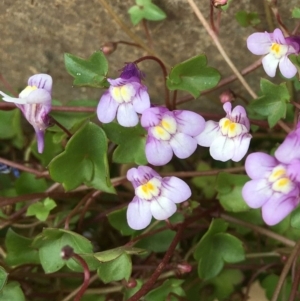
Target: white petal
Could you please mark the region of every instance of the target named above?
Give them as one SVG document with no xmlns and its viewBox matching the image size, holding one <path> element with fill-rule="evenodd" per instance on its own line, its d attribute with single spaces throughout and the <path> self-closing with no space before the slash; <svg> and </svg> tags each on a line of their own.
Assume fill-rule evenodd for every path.
<svg viewBox="0 0 300 301">
<path fill-rule="evenodd" d="M 231 159 L 236 162 L 240 161 L 245 155 L 247 152 L 249 147 L 250 141 L 252 137 L 250 134 L 244 134 L 234 138 L 235 148 L 234 153 Z"/>
<path fill-rule="evenodd" d="M 283 56 L 280 60 L 279 64 L 279 68 L 283 76 L 287 78 L 291 78 L 295 76 L 297 72 L 297 69 L 290 60 L 287 56 Z"/>
<path fill-rule="evenodd" d="M 133 229 L 138 230 L 146 228 L 150 223 L 151 221 L 152 216 L 150 208 L 150 202 L 142 200 L 136 197 L 135 196 L 131 203 L 129 203 L 127 211 L 127 219 L 129 226 Z"/>
<path fill-rule="evenodd" d="M 188 199 L 191 195 L 191 190 L 189 186 L 182 180 L 176 177 L 171 176 L 173 177 L 167 177 L 163 178 L 162 183 L 161 195 L 171 200 L 175 203 L 179 203 L 183 202 Z"/>
<path fill-rule="evenodd" d="M 131 103 L 124 103 L 120 105 L 117 112 L 117 119 L 120 125 L 124 126 L 125 127 L 132 127 L 137 125 L 139 120 L 138 116 Z"/>
<path fill-rule="evenodd" d="M 175 203 L 169 199 L 161 196 L 151 201 L 151 212 L 154 218 L 158 220 L 164 220 L 168 218 L 174 214 L 176 212 L 177 208 Z"/>
<path fill-rule="evenodd" d="M 234 141 L 231 139 L 226 137 L 226 136 L 221 135 L 214 140 L 210 147 L 210 153 L 213 158 L 213 159 L 222 161 L 223 162 L 227 161 L 231 159 L 234 153 Z"/>
<path fill-rule="evenodd" d="M 279 59 L 278 59 L 272 54 L 270 53 L 264 57 L 262 61 L 263 66 L 265 71 L 270 77 L 274 77 L 276 73 L 276 69 L 279 63 Z"/>
<path fill-rule="evenodd" d="M 195 151 L 197 147 L 197 143 L 196 139 L 185 134 L 181 133 L 176 133 L 170 141 L 170 144 L 174 152 L 174 153 L 178 158 L 183 159 L 187 158 L 192 155 Z"/>
<path fill-rule="evenodd" d="M 3 97 L 3 99 L 2 97 L 3 101 L 15 103 L 22 104 L 26 104 L 26 101 L 23 99 L 19 98 L 15 98 L 8 95 L 1 91 L 0 90 L 0 95 L 4 96 Z"/>
<path fill-rule="evenodd" d="M 197 142 L 200 146 L 208 147 L 212 144 L 213 140 L 217 138 L 219 135 L 219 124 L 216 122 L 210 120 L 205 123 L 205 128 L 203 132 L 199 135 L 195 137 L 195 138 Z"/>
</svg>

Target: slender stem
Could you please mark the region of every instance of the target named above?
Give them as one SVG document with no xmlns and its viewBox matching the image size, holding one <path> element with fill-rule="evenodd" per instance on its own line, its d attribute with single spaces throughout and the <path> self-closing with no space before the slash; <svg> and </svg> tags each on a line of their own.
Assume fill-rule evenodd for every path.
<svg viewBox="0 0 300 301">
<path fill-rule="evenodd" d="M 156 281 L 161 274 L 167 264 L 172 256 L 174 252 L 176 247 L 180 240 L 184 229 L 183 224 L 179 226 L 177 232 L 169 248 L 165 254 L 162 261 L 161 262 L 153 273 L 152 275 L 141 288 L 141 289 L 128 299 L 127 301 L 137 301 L 149 292 L 153 287 Z"/>
<path fill-rule="evenodd" d="M 257 98 L 256 94 L 251 88 L 237 69 L 231 60 L 228 56 L 223 47 L 219 41 L 217 36 L 213 30 L 212 30 L 201 12 L 195 3 L 194 0 L 187 0 L 188 4 L 189 3 L 197 17 L 202 24 L 203 25 L 215 44 L 219 51 L 222 56 L 228 65 L 230 67 L 241 83 L 252 97 Z"/>
<path fill-rule="evenodd" d="M 157 54 L 150 48 L 137 36 L 133 33 L 130 29 L 119 17 L 114 11 L 107 1 L 103 0 L 98 0 L 107 11 L 110 16 L 114 19 L 116 23 L 120 26 L 124 33 L 128 35 L 134 42 L 138 44 L 146 51 L 150 54 L 157 57 Z M 167 63 L 163 63 L 167 66 L 170 67 Z M 163 61 L 162 58 L 161 61 Z"/>
<path fill-rule="evenodd" d="M 4 77 L 1 73 L 0 75 L 0 80 L 4 85 L 6 88 L 13 96 L 18 97 L 18 94 L 12 87 Z"/>
<path fill-rule="evenodd" d="M 166 84 L 166 79 L 168 74 L 167 71 L 165 64 L 159 58 L 155 56 L 144 56 L 133 62 L 136 64 L 145 60 L 153 60 L 157 62 L 160 66 L 162 70 L 164 78 L 165 97 L 165 104 L 167 108 L 171 109 L 170 98 L 170 94 Z"/>
<path fill-rule="evenodd" d="M 172 105 L 172 109 L 175 110 L 176 110 L 176 106 L 177 94 L 178 90 L 176 90 L 173 92 Z"/>
<path fill-rule="evenodd" d="M 296 295 L 297 295 L 300 282 L 300 266 L 299 264 L 294 278 L 292 283 L 292 287 L 289 299 L 288 301 L 295 301 L 296 299 Z"/>
<path fill-rule="evenodd" d="M 276 287 L 272 297 L 271 301 L 275 301 L 278 299 L 280 292 L 288 273 L 293 263 L 299 255 L 300 251 L 300 240 L 294 247 L 292 252 L 284 266 L 283 270 L 282 271 Z"/>
<path fill-rule="evenodd" d="M 273 31 L 274 30 L 274 26 L 271 12 L 270 7 L 267 1 L 269 0 L 263 0 L 264 2 L 264 8 L 267 22 L 269 30 L 269 31 Z"/>
<path fill-rule="evenodd" d="M 147 20 L 143 19 L 142 22 L 145 32 L 148 42 L 150 48 L 152 49 L 153 47 L 153 41 L 150 34 L 148 26 Z"/>
<path fill-rule="evenodd" d="M 218 214 L 220 215 L 215 215 L 219 217 L 220 217 L 226 221 L 228 221 L 239 225 L 244 226 L 253 230 L 261 234 L 271 238 L 280 242 L 285 245 L 290 247 L 294 247 L 296 244 L 295 242 L 287 238 L 269 230 L 252 224 L 223 213 Z"/>
<path fill-rule="evenodd" d="M 120 40 L 116 42 L 111 42 L 117 44 L 122 44 L 130 46 L 139 47 L 137 48 L 142 48 L 139 44 L 125 41 L 121 40 Z"/>
<path fill-rule="evenodd" d="M 56 124 L 56 125 L 66 133 L 69 138 L 73 137 L 72 136 L 72 133 L 67 129 L 52 116 L 49 116 L 52 123 Z"/>
<path fill-rule="evenodd" d="M 216 33 L 214 34 L 217 34 L 217 32 L 214 22 L 214 6 L 211 0 L 210 3 L 210 22 L 212 30 Z"/>
<path fill-rule="evenodd" d="M 263 253 L 250 253 L 245 255 L 246 258 L 248 259 L 255 258 L 272 257 L 280 257 L 281 255 L 279 253 L 275 252 L 264 252 L 266 253 L 261 252 Z"/>
</svg>

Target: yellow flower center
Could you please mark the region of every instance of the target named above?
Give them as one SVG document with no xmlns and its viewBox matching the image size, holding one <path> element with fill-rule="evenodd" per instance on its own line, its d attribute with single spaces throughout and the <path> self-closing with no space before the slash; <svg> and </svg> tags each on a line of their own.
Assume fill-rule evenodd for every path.
<svg viewBox="0 0 300 301">
<path fill-rule="evenodd" d="M 280 192 L 286 194 L 290 192 L 294 187 L 294 185 L 293 183 L 286 174 L 286 169 L 282 166 L 278 165 L 280 166 L 276 166 L 272 171 L 268 179 L 272 183 L 272 189 L 277 192 Z"/>
<path fill-rule="evenodd" d="M 173 117 L 169 116 L 165 116 L 161 121 L 159 125 L 155 126 L 152 131 L 153 136 L 157 139 L 166 141 L 171 139 L 171 135 L 175 134 L 177 129 L 177 125 L 176 121 Z"/>
<path fill-rule="evenodd" d="M 159 194 L 160 193 L 161 181 L 155 178 L 153 178 L 144 184 L 137 187 L 135 191 L 136 195 L 137 196 L 142 199 L 151 200 L 153 197 L 157 197 Z"/>
<path fill-rule="evenodd" d="M 19 95 L 19 98 L 25 98 L 33 91 L 37 89 L 39 89 L 35 86 L 28 86 L 24 89 L 23 89 Z"/>
<path fill-rule="evenodd" d="M 219 123 L 219 124 L 221 131 L 222 134 L 231 138 L 235 137 L 241 134 L 243 130 L 243 126 L 241 124 L 233 122 L 230 119 L 226 118 L 222 118 Z"/>
<path fill-rule="evenodd" d="M 275 43 L 272 43 L 271 48 L 270 46 L 270 51 L 275 57 L 279 59 L 280 58 L 285 55 L 288 51 L 288 47 L 287 45 L 283 45 Z"/>
<path fill-rule="evenodd" d="M 125 85 L 116 87 L 112 87 L 111 92 L 111 94 L 114 100 L 119 103 L 123 103 L 123 102 L 127 103 L 131 101 L 133 96 L 135 95 L 135 91 L 133 86 L 129 84 Z"/>
</svg>

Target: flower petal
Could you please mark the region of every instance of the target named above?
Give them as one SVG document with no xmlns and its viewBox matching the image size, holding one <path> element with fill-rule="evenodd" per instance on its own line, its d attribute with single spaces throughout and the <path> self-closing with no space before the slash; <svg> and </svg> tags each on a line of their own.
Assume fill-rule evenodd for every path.
<svg viewBox="0 0 300 301">
<path fill-rule="evenodd" d="M 217 122 L 209 120 L 205 123 L 205 127 L 203 131 L 200 135 L 196 136 L 195 138 L 197 142 L 200 146 L 209 147 L 216 138 L 220 135 L 219 130 L 219 125 Z"/>
<path fill-rule="evenodd" d="M 189 186 L 182 180 L 176 177 L 171 176 L 173 177 L 166 177 L 162 179 L 162 184 L 161 195 L 171 200 L 175 203 L 180 203 L 186 201 L 191 195 L 191 190 Z"/>
<path fill-rule="evenodd" d="M 163 113 L 168 111 L 169 110 L 163 107 L 152 107 L 148 109 L 147 109 L 142 113 L 141 120 L 141 125 L 145 128 L 151 127 L 155 126 L 159 124 L 162 118 L 162 115 Z"/>
<path fill-rule="evenodd" d="M 127 179 L 132 182 L 132 183 L 134 187 L 135 188 L 148 181 L 154 177 L 158 178 L 162 179 L 161 178 L 158 173 L 151 168 L 147 166 L 140 166 L 137 168 L 132 168 L 127 171 Z"/>
<path fill-rule="evenodd" d="M 97 114 L 99 121 L 105 123 L 109 123 L 113 121 L 116 115 L 117 109 L 119 105 L 118 103 L 114 101 L 110 95 L 109 91 L 106 91 L 102 96 L 97 107 Z"/>
<path fill-rule="evenodd" d="M 232 120 L 237 123 L 243 124 L 247 129 L 249 132 L 250 126 L 250 122 L 247 116 L 246 109 L 245 111 L 244 107 L 237 105 L 232 111 L 230 115 L 230 120 Z"/>
<path fill-rule="evenodd" d="M 279 223 L 280 222 L 296 208 L 299 203 L 299 197 L 291 194 L 287 195 L 279 194 L 278 197 L 272 197 L 262 208 L 262 216 L 265 223 L 271 226 Z"/>
<path fill-rule="evenodd" d="M 30 94 L 23 100 L 25 100 L 27 104 L 40 104 L 47 105 L 51 104 L 52 99 L 51 95 L 47 90 L 41 89 L 37 89 L 30 92 Z"/>
<path fill-rule="evenodd" d="M 180 133 L 181 132 L 190 136 L 196 136 L 198 135 L 204 130 L 205 126 L 205 121 L 203 117 L 196 113 L 190 111 L 184 110 L 176 110 L 174 111 L 173 111 L 177 124 L 177 129 Z"/>
<path fill-rule="evenodd" d="M 273 169 L 274 167 L 278 165 L 278 161 L 273 157 L 267 154 L 259 152 L 255 152 L 257 153 L 251 153 L 247 158 L 245 162 L 245 168 L 248 176 L 252 179 L 260 179 L 269 175 Z"/>
<path fill-rule="evenodd" d="M 195 151 L 197 147 L 197 143 L 196 139 L 183 133 L 177 133 L 170 139 L 170 144 L 175 154 L 178 158 L 183 159 L 187 158 L 192 155 Z"/>
<path fill-rule="evenodd" d="M 252 137 L 250 134 L 243 134 L 239 136 L 238 136 L 233 139 L 235 144 L 234 154 L 233 155 L 231 159 L 235 162 L 239 162 L 246 154 L 249 148 L 250 141 Z"/>
<path fill-rule="evenodd" d="M 38 74 L 31 76 L 28 80 L 28 85 L 37 87 L 39 89 L 44 89 L 50 93 L 51 95 L 52 89 L 52 85 L 53 81 L 51 76 L 47 74 Z"/>
<path fill-rule="evenodd" d="M 150 202 L 142 200 L 136 197 L 134 197 L 132 201 L 129 203 L 127 211 L 127 221 L 129 226 L 133 229 L 138 230 L 146 228 L 150 223 L 152 218 L 152 216 L 150 206 Z"/>
<path fill-rule="evenodd" d="M 24 104 L 27 102 L 24 99 L 20 98 L 18 98 L 12 97 L 8 95 L 1 91 L 0 90 L 0 95 L 2 95 L 2 99 L 3 101 L 10 102 L 18 104 Z"/>
<path fill-rule="evenodd" d="M 226 137 L 227 136 L 220 135 L 213 141 L 210 147 L 210 153 L 213 158 L 213 159 L 222 161 L 223 162 L 227 161 L 231 159 L 235 151 L 235 145 L 234 140 Z"/>
<path fill-rule="evenodd" d="M 158 220 L 164 220 L 168 218 L 174 214 L 176 212 L 177 208 L 176 204 L 168 198 L 161 196 L 157 198 L 152 200 L 150 205 L 151 207 L 151 212 L 154 218 Z"/>
<path fill-rule="evenodd" d="M 258 179 L 256 180 L 252 180 L 246 183 L 243 188 L 242 190 L 242 194 L 243 198 L 247 204 L 250 208 L 259 208 L 263 206 L 272 196 L 272 192 L 273 192 L 269 185 L 268 181 L 265 179 Z"/>
<path fill-rule="evenodd" d="M 125 127 L 132 127 L 137 125 L 139 121 L 139 120 L 138 116 L 131 103 L 124 103 L 120 105 L 117 112 L 117 119 L 120 125 L 124 126 Z"/>
<path fill-rule="evenodd" d="M 169 142 L 165 141 L 158 140 L 152 137 L 148 136 L 145 149 L 146 156 L 149 163 L 153 165 L 158 166 L 164 165 L 171 161 L 173 155 L 173 151 L 171 146 L 170 146 Z"/>
<path fill-rule="evenodd" d="M 284 56 L 280 59 L 279 64 L 279 68 L 283 76 L 287 78 L 291 78 L 295 76 L 297 72 L 297 69 L 290 60 L 287 56 Z"/>
<path fill-rule="evenodd" d="M 139 87 L 136 91 L 136 94 L 134 98 L 132 103 L 134 108 L 136 112 L 142 114 L 146 109 L 150 108 L 150 99 L 149 95 L 147 91 L 147 87 L 144 86 L 140 84 L 136 83 L 136 85 L 139 85 Z"/>
<path fill-rule="evenodd" d="M 273 77 L 274 77 L 276 73 L 276 69 L 278 65 L 279 61 L 272 53 L 267 54 L 262 60 L 263 67 L 268 76 Z"/>
<path fill-rule="evenodd" d="M 276 28 L 273 33 L 272 35 L 272 39 L 278 44 L 285 45 L 286 43 L 285 38 L 282 32 L 279 28 Z"/>
<path fill-rule="evenodd" d="M 41 153 L 43 153 L 44 145 L 44 136 L 45 132 L 42 130 L 40 130 L 36 128 L 35 129 L 37 141 L 38 152 Z"/>
<path fill-rule="evenodd" d="M 272 43 L 271 38 L 269 33 L 265 32 L 266 33 L 255 33 L 250 35 L 247 40 L 247 47 L 253 54 L 258 55 L 263 55 L 269 53 L 269 49 Z"/>
</svg>

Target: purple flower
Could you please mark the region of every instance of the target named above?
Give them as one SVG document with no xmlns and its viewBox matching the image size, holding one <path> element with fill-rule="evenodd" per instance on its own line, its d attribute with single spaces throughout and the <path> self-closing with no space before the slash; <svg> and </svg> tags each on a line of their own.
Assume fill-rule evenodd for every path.
<svg viewBox="0 0 300 301">
<path fill-rule="evenodd" d="M 11 102 L 15 103 L 17 107 L 21 110 L 23 114 L 28 121 L 33 127 L 36 133 L 38 148 L 38 152 L 42 154 L 44 147 L 44 134 L 47 127 L 49 127 L 50 120 L 48 115 L 51 110 L 51 103 L 52 99 L 51 95 L 52 89 L 52 76 L 45 74 L 38 74 L 31 76 L 28 80 L 28 86 L 19 94 L 19 98 L 15 98 L 8 95 L 0 91 L 0 93 L 3 97 L 3 100 L 7 102 Z"/>
<path fill-rule="evenodd" d="M 244 199 L 250 208 L 262 208 L 262 215 L 265 222 L 269 225 L 275 225 L 285 218 L 300 203 L 299 192 L 299 183 L 296 182 L 289 170 L 289 166 L 280 162 L 275 158 L 266 154 L 257 152 L 249 155 L 246 160 L 245 165 L 246 171 L 248 175 L 252 180 L 246 183 L 243 188 L 242 193 Z"/>
<path fill-rule="evenodd" d="M 183 202 L 191 196 L 191 191 L 188 185 L 180 179 L 176 177 L 168 177 L 162 178 L 159 174 L 149 167 L 145 166 L 140 166 L 137 168 L 131 168 L 127 173 L 127 179 L 132 182 L 132 184 L 135 189 L 135 196 L 128 206 L 127 213 L 127 219 L 129 226 L 133 229 L 138 230 L 146 228 L 151 223 L 152 216 L 158 220 L 165 220 L 174 214 L 177 209 L 176 204 Z"/>
<path fill-rule="evenodd" d="M 245 109 L 241 106 L 237 106 L 231 111 L 232 107 L 231 103 L 227 102 L 223 106 L 226 113 L 226 117 L 221 119 L 219 122 L 209 121 L 206 122 L 204 131 L 196 137 L 198 144 L 206 147 L 210 147 L 210 153 L 213 158 L 224 162 L 230 159 L 236 162 L 240 161 L 245 155 L 249 147 L 249 144 L 252 137 L 249 133 L 250 125 Z"/>
<path fill-rule="evenodd" d="M 150 101 L 146 86 L 141 83 L 143 76 L 140 70 L 133 63 L 129 63 L 124 68 L 119 78 L 115 79 L 108 79 L 110 86 L 108 90 L 103 94 L 98 105 L 97 110 L 98 119 L 105 124 L 113 121 L 116 115 L 119 124 L 125 127 L 132 127 L 138 124 L 139 119 L 137 113 L 141 114 L 146 109 L 150 107 Z"/>
<path fill-rule="evenodd" d="M 270 77 L 274 77 L 276 73 L 276 69 L 279 63 L 279 68 L 283 76 L 287 78 L 292 78 L 297 73 L 297 69 L 288 58 L 288 55 L 293 54 L 299 53 L 300 47 L 300 41 L 299 37 L 293 37 L 285 38 L 281 30 L 277 28 L 273 33 L 255 33 L 249 36 L 247 40 L 247 46 L 250 51 L 254 54 L 259 55 L 267 55 L 263 58 L 262 63 L 265 71 Z"/>
<path fill-rule="evenodd" d="M 190 156 L 197 149 L 197 143 L 195 136 L 199 135 L 204 128 L 205 121 L 204 121 L 203 117 L 193 112 L 182 110 L 169 111 L 166 107 L 153 107 L 144 111 L 141 118 L 141 124 L 148 132 L 145 151 L 147 159 L 149 163 L 158 166 L 166 164 L 172 159 L 173 151 L 178 158 L 184 159 Z"/>
</svg>

